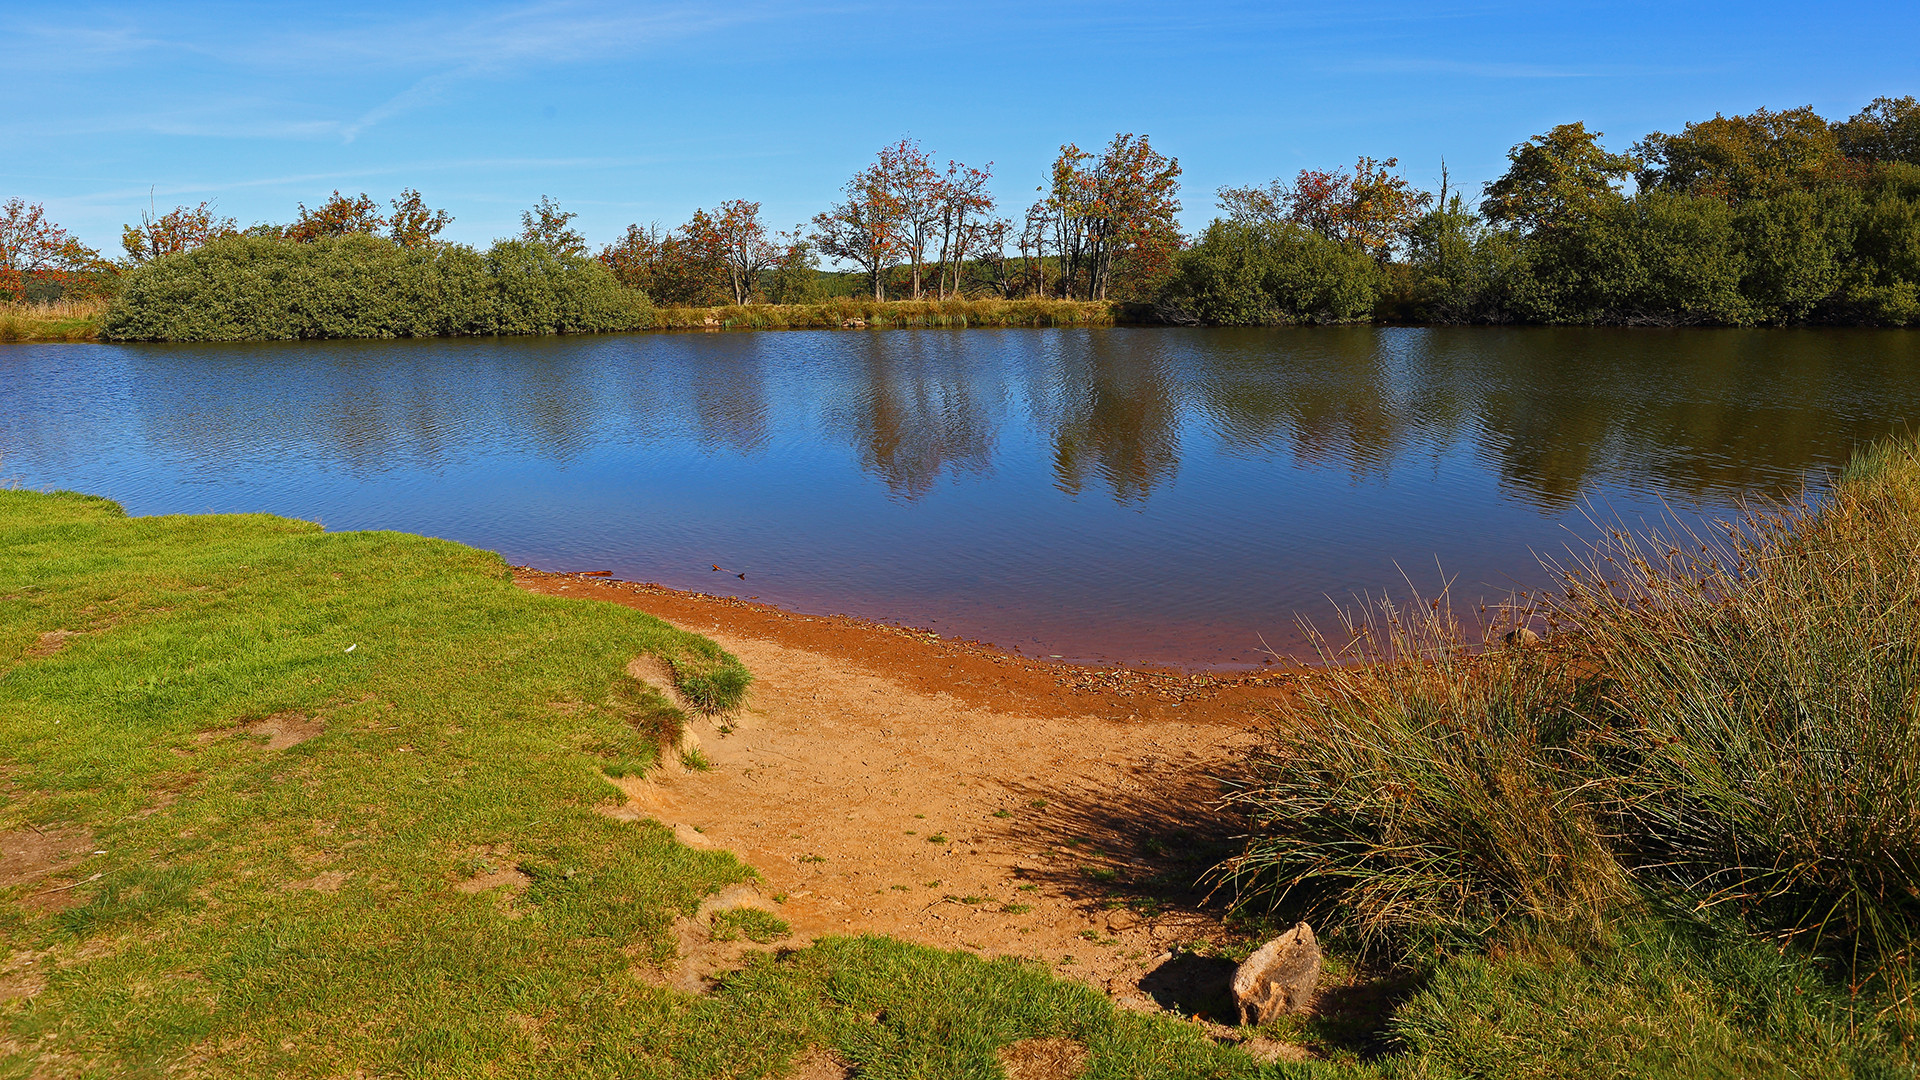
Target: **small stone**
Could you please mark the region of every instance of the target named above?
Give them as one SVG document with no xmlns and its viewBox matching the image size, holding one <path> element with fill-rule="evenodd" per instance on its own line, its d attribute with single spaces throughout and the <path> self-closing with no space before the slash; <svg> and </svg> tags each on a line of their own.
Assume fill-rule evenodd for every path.
<svg viewBox="0 0 1920 1080">
<path fill-rule="evenodd" d="M 1106 923 L 1109 930 L 1114 932 L 1126 930 L 1138 925 L 1139 919 L 1135 913 L 1124 908 L 1110 910 L 1106 917 Z"/>
<path fill-rule="evenodd" d="M 1281 1014 L 1305 1012 L 1310 1006 L 1322 968 L 1322 954 L 1311 929 L 1304 921 L 1288 932 L 1264 945 L 1239 966 L 1231 983 L 1242 1026 L 1259 1023 Z"/>
<path fill-rule="evenodd" d="M 1522 646 L 1536 644 L 1541 641 L 1540 635 L 1532 629 L 1522 626 L 1508 631 L 1503 637 L 1503 642 L 1509 646 Z"/>
</svg>

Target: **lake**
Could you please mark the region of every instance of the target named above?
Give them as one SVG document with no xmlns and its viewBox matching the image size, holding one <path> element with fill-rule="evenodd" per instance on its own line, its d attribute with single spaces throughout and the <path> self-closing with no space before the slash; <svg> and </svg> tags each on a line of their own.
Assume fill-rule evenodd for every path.
<svg viewBox="0 0 1920 1080">
<path fill-rule="evenodd" d="M 0 344 L 0 481 L 105 494 L 136 514 L 262 511 L 322 522 L 329 529 L 396 529 L 459 540 L 544 569 L 613 571 L 622 578 L 907 623 L 1049 657 L 1235 669 L 1302 648 L 1299 617 L 1322 622 L 1359 593 L 1434 587 L 1444 573 L 1459 604 L 1547 582 L 1538 560 L 1595 534 L 1594 519 L 1695 521 L 1735 513 L 1742 500 L 1814 493 L 1857 444 L 1908 428 L 1920 413 L 1920 331 L 1363 328 L 1243 330 L 1150 328 L 642 334 L 597 337 L 149 346 Z"/>
</svg>

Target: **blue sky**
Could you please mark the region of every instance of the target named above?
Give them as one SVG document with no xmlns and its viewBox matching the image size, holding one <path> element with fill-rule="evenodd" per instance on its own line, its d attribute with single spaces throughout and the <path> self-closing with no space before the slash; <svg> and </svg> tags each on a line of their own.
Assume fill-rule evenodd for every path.
<svg viewBox="0 0 1920 1080">
<path fill-rule="evenodd" d="M 1714 114 L 1811 104 L 1830 118 L 1848 116 L 1875 95 L 1920 93 L 1920 4 L 1372 4 L 1361 7 L 1234 3 L 736 3 L 721 5 L 573 2 L 435 4 L 398 1 L 380 4 L 9 4 L 0 35 L 13 93 L 1 121 L 0 198 L 19 194 L 109 254 L 151 196 L 159 209 L 208 199 L 242 223 L 284 220 L 338 188 L 386 199 L 409 185 L 456 216 L 449 238 L 479 243 L 517 231 L 519 213 L 544 193 L 558 198 L 597 245 L 635 221 L 677 225 L 695 208 L 738 196 L 761 201 L 771 224 L 790 227 L 823 208 L 883 143 L 911 135 L 942 159 L 993 163 L 1003 211 L 1020 212 L 1063 141 L 1098 146 L 1118 131 L 1141 132 L 1182 162 L 1187 225 L 1208 220 L 1215 188 L 1395 155 L 1414 184 L 1437 185 L 1441 157 L 1470 191 L 1502 170 L 1506 148 L 1556 123 L 1583 119 L 1619 151 L 1640 136 Z"/>
</svg>

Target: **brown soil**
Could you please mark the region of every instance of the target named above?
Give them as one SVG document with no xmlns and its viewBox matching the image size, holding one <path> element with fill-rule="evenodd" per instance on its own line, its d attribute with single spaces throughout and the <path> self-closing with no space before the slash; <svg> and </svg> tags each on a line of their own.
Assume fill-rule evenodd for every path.
<svg viewBox="0 0 1920 1080">
<path fill-rule="evenodd" d="M 740 658 L 756 677 L 746 707 L 731 716 L 694 720 L 690 736 L 712 768 L 693 772 L 672 761 L 648 778 L 616 781 L 628 798 L 610 814 L 660 820 L 685 843 L 729 849 L 762 874 L 759 893 L 802 939 L 828 934 L 880 933 L 944 948 L 1038 958 L 1134 1007 L 1155 1008 L 1155 969 L 1179 964 L 1171 949 L 1223 937 L 1218 910 L 1195 879 L 1230 847 L 1236 823 L 1210 809 L 1239 748 L 1252 741 L 1262 712 L 1288 693 L 1289 674 L 1232 677 L 1049 665 L 968 642 L 846 617 L 800 615 L 761 605 L 638 584 L 521 569 L 515 579 L 533 592 L 622 603 L 710 637 Z M 698 961 L 663 979 L 682 986 L 700 977 Z M 633 673 L 658 684 L 663 676 L 637 664 Z M 682 949 L 700 951 L 696 926 Z"/>
<path fill-rule="evenodd" d="M 1032 1038 L 1018 1041 L 1004 1048 L 999 1056 L 1008 1080 L 1073 1080 L 1081 1074 L 1089 1057 L 1087 1049 L 1079 1043 L 1065 1038 Z"/>
<path fill-rule="evenodd" d="M 41 633 L 35 644 L 27 649 L 26 656 L 30 658 L 42 658 L 53 655 L 65 647 L 66 639 L 74 635 L 72 631 L 58 629 Z"/>
<path fill-rule="evenodd" d="M 64 881 L 65 873 L 81 865 L 93 850 L 92 834 L 82 829 L 41 829 L 29 827 L 22 830 L 0 833 L 0 889 L 24 885 L 29 887 L 19 901 L 27 910 L 43 911 L 56 910 L 68 906 L 76 899 L 72 882 Z M 82 882 L 100 877 L 97 873 L 91 878 L 83 878 Z"/>
<path fill-rule="evenodd" d="M 268 717 L 242 725 L 241 730 L 249 735 L 266 739 L 268 750 L 282 750 L 318 736 L 324 729 L 321 723 L 305 715 L 288 713 Z"/>
</svg>

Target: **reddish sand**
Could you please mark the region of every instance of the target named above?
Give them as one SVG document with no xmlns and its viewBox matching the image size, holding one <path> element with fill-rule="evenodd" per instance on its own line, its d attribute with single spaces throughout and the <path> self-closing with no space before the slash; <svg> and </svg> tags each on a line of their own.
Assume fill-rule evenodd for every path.
<svg viewBox="0 0 1920 1080">
<path fill-rule="evenodd" d="M 756 677 L 746 707 L 730 716 L 695 721 L 693 736 L 712 768 L 699 772 L 671 766 L 644 780 L 621 782 L 629 801 L 610 813 L 659 819 L 690 844 L 728 849 L 760 871 L 760 891 L 800 937 L 872 931 L 945 948 L 1040 958 L 1136 1007 L 1151 1007 L 1139 982 L 1173 947 L 1220 938 L 1219 907 L 1194 880 L 1231 837 L 1233 822 L 1211 809 L 1237 749 L 1251 742 L 1263 713 L 1286 695 L 1293 675 L 1278 672 L 1232 677 L 1052 665 L 967 642 L 846 617 L 804 616 L 753 603 L 601 578 L 520 569 L 515 580 L 533 592 L 622 603 L 714 639 L 741 659 Z M 634 674 L 664 684 L 665 672 L 636 663 Z"/>
</svg>

